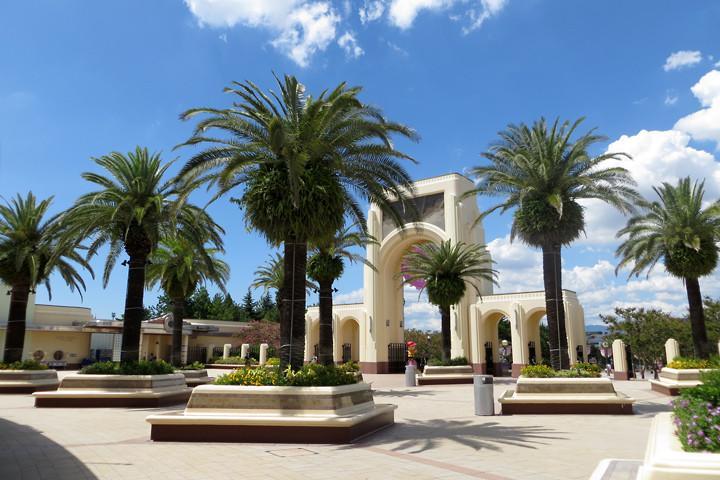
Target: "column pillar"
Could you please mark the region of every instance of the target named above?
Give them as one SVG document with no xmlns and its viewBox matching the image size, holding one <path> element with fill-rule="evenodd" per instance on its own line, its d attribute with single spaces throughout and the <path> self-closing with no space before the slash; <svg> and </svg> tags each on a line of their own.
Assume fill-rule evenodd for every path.
<svg viewBox="0 0 720 480">
<path fill-rule="evenodd" d="M 671 363 L 674 359 L 680 356 L 679 345 L 678 341 L 672 338 L 670 338 L 665 342 L 666 364 Z"/>
<path fill-rule="evenodd" d="M 511 320 L 510 318 L 511 326 L 512 360 L 512 377 L 518 377 L 523 367 L 527 365 L 528 363 L 525 353 L 527 341 L 525 333 L 524 318 L 524 311 L 520 303 L 515 302 L 512 307 Z"/>
<path fill-rule="evenodd" d="M 629 380 L 629 375 L 627 369 L 626 351 L 624 342 L 620 339 L 614 340 L 612 346 L 613 358 L 614 380 Z"/>
<path fill-rule="evenodd" d="M 265 365 L 267 361 L 267 357 L 268 345 L 267 343 L 262 343 L 261 345 L 260 343 L 259 358 L 259 365 L 261 366 Z"/>
</svg>

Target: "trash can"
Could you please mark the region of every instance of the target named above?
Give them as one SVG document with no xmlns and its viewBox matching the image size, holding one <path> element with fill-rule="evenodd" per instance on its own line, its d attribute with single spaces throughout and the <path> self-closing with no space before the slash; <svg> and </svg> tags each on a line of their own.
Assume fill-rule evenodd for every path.
<svg viewBox="0 0 720 480">
<path fill-rule="evenodd" d="M 416 366 L 414 365 L 406 365 L 405 374 L 405 386 L 416 386 Z"/>
<path fill-rule="evenodd" d="M 473 378 L 474 403 L 475 415 L 481 416 L 486 415 L 494 415 L 494 403 L 493 380 L 493 375 L 474 375 Z"/>
</svg>

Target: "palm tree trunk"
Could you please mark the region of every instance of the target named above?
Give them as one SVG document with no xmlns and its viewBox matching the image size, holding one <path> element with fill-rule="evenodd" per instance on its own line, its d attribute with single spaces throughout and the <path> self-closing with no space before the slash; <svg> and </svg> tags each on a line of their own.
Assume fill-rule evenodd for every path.
<svg viewBox="0 0 720 480">
<path fill-rule="evenodd" d="M 700 358 L 709 358 L 710 353 L 705 322 L 703 304 L 698 278 L 684 278 L 685 282 L 689 308 L 689 314 L 695 355 Z"/>
<path fill-rule="evenodd" d="M 543 271 L 546 307 L 546 313 L 549 331 L 550 357 L 551 366 L 555 369 L 565 369 L 569 367 L 569 361 L 564 308 L 563 302 L 561 260 L 561 246 L 557 244 L 545 244 L 543 248 Z"/>
<path fill-rule="evenodd" d="M 332 281 L 319 281 L 319 325 L 318 360 L 320 364 L 327 365 L 333 364 L 333 333 L 332 316 L 333 314 Z"/>
<path fill-rule="evenodd" d="M 30 291 L 30 284 L 17 284 L 12 286 L 10 294 L 10 306 L 9 310 L 3 361 L 7 363 L 21 361 L 24 347 L 24 342 L 26 326 L 26 314 Z"/>
<path fill-rule="evenodd" d="M 130 255 L 127 285 L 122 337 L 121 358 L 121 362 L 137 361 L 139 358 L 141 323 L 144 318 L 144 308 L 143 304 L 145 283 L 145 271 L 147 260 L 147 253 L 143 254 Z"/>
<path fill-rule="evenodd" d="M 306 288 L 307 242 L 290 236 L 284 243 L 284 270 L 283 287 L 281 293 L 280 324 L 280 335 L 281 345 L 280 350 L 281 370 L 285 369 L 289 364 L 294 371 L 300 369 L 304 362 L 305 338 Z"/>
<path fill-rule="evenodd" d="M 450 306 L 440 306 L 441 320 L 442 344 L 442 359 L 445 363 L 451 359 L 451 341 L 450 312 Z"/>
<path fill-rule="evenodd" d="M 172 365 L 179 368 L 182 364 L 182 348 L 184 308 L 185 299 L 181 297 L 177 297 L 173 299 L 173 307 L 172 311 L 173 317 L 172 343 L 171 360 Z"/>
</svg>

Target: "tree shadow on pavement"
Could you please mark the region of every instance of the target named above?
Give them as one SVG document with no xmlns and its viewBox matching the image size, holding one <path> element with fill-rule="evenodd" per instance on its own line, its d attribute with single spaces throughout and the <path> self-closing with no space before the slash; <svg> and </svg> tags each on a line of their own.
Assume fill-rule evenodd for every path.
<svg viewBox="0 0 720 480">
<path fill-rule="evenodd" d="M 31 427 L 0 418 L 0 478 L 5 479 L 36 478 L 81 479 L 93 479 L 97 478 L 79 459 L 62 446 L 46 437 L 39 431 Z"/>
<path fill-rule="evenodd" d="M 478 424 L 470 420 L 450 420 L 434 419 L 427 421 L 405 420 L 360 442 L 360 445 L 393 445 L 392 451 L 413 449 L 409 453 L 419 453 L 440 447 L 443 442 L 450 441 L 477 450 L 485 449 L 502 452 L 503 446 L 515 446 L 533 449 L 549 444 L 552 440 L 562 440 L 566 438 L 558 435 L 562 433 L 543 426 L 506 426 L 494 421 Z"/>
</svg>

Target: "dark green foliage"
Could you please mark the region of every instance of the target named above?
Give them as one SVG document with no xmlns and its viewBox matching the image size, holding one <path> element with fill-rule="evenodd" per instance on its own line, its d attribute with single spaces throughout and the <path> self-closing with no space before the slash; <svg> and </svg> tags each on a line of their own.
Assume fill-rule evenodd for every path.
<svg viewBox="0 0 720 480">
<path fill-rule="evenodd" d="M 154 375 L 171 374 L 175 372 L 175 368 L 168 363 L 162 360 L 151 361 L 143 360 L 138 361 L 120 362 L 98 362 L 82 368 L 79 373 L 83 374 L 98 375 Z"/>
<path fill-rule="evenodd" d="M 531 365 L 524 367 L 521 371 L 521 375 L 531 378 L 597 378 L 601 376 L 601 371 L 600 367 L 594 364 L 586 363 L 577 363 L 570 368 L 563 370 L 556 370 L 549 366 L 543 365 Z"/>
<path fill-rule="evenodd" d="M 421 360 L 423 364 L 429 359 L 433 358 L 437 359 L 441 358 L 443 353 L 442 340 L 442 334 L 438 331 L 425 331 L 417 329 L 404 329 L 404 338 L 405 342 L 412 341 L 416 343 L 416 353 L 415 358 Z"/>
<path fill-rule="evenodd" d="M 193 363 L 181 366 L 176 370 L 202 370 L 206 368 L 204 364 L 198 361 L 193 362 Z"/>
<path fill-rule="evenodd" d="M 298 181 L 302 189 L 296 200 L 288 192 L 289 181 L 287 168 L 275 165 L 265 165 L 247 174 L 243 196 L 234 201 L 245 211 L 245 219 L 249 226 L 263 234 L 271 244 L 278 244 L 283 242 L 288 231 L 293 232 L 298 238 L 313 241 L 327 240 L 334 232 L 343 226 L 345 210 L 345 205 L 337 200 L 344 198 L 344 192 L 336 177 L 326 168 L 311 164 L 305 168 Z"/>
<path fill-rule="evenodd" d="M 432 358 L 428 360 L 427 365 L 432 366 L 461 366 L 470 365 L 466 357 L 454 357 L 449 360 L 445 361 L 439 358 Z"/>
<path fill-rule="evenodd" d="M 568 245 L 578 238 L 584 230 L 584 217 L 583 208 L 574 200 L 564 200 L 562 209 L 560 211 L 542 198 L 527 196 L 521 203 L 515 212 L 513 227 L 517 232 L 521 232 L 521 238 L 531 246 L 541 247 L 548 243 L 562 245 Z"/>
<path fill-rule="evenodd" d="M 700 240 L 700 246 L 698 251 L 683 244 L 675 244 L 667 247 L 664 263 L 667 271 L 677 276 L 683 277 L 682 272 L 692 273 L 691 277 L 700 277 L 708 275 L 714 270 L 718 262 L 718 251 L 714 241 L 710 238 L 705 238 Z"/>
<path fill-rule="evenodd" d="M 48 369 L 48 366 L 39 362 L 35 360 L 24 360 L 10 363 L 6 363 L 0 362 L 0 370 L 44 370 Z"/>
<path fill-rule="evenodd" d="M 333 281 L 339 278 L 342 274 L 344 270 L 344 263 L 342 257 L 325 252 L 319 252 L 313 254 L 308 261 L 307 271 L 309 277 L 319 282 L 322 281 Z"/>
<path fill-rule="evenodd" d="M 242 307 L 241 307 L 244 314 L 247 319 L 255 320 L 258 319 L 258 314 L 256 308 L 256 303 L 253 299 L 250 289 L 249 288 L 243 298 Z"/>
</svg>

